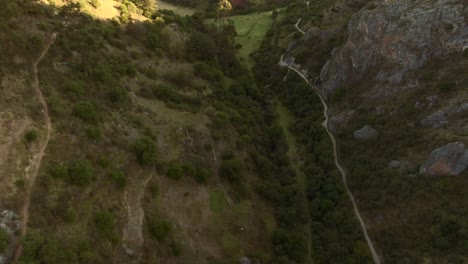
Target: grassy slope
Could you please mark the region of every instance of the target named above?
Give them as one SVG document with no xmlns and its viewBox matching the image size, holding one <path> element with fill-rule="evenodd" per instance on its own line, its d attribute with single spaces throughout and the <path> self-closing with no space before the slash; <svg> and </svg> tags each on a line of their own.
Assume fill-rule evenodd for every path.
<svg viewBox="0 0 468 264">
<path fill-rule="evenodd" d="M 247 15 L 232 16 L 228 18 L 233 21 L 235 27 L 238 34 L 236 39 L 238 44 L 242 45 L 242 46 L 239 52 L 239 57 L 243 63 L 245 63 L 249 68 L 252 66 L 252 62 L 249 56 L 254 53 L 260 46 L 267 32 L 273 21 L 272 16 L 272 12 L 263 12 L 261 13 L 256 13 Z"/>
<path fill-rule="evenodd" d="M 176 14 L 182 16 L 191 15 L 197 11 L 197 9 L 186 7 L 176 5 L 166 2 L 162 1 L 158 1 L 157 4 L 157 8 L 162 10 L 163 9 L 170 10 L 174 12 Z"/>
</svg>

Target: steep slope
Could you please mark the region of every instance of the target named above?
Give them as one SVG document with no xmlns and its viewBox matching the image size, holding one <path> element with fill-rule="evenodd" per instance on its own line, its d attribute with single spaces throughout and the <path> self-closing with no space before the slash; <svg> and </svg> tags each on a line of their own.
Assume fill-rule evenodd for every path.
<svg viewBox="0 0 468 264">
<path fill-rule="evenodd" d="M 0 114 L 1 119 L 0 172 L 2 177 L 1 214 L 2 261 L 9 261 L 18 245 L 23 249 L 18 254 L 19 262 L 64 263 L 181 263 L 232 262 L 242 257 L 270 261 L 273 257 L 273 235 L 277 230 L 277 206 L 259 195 L 256 186 L 268 183 L 276 187 L 269 172 L 273 163 L 270 150 L 282 137 L 270 133 L 266 116 L 270 114 L 247 71 L 237 59 L 234 40 L 235 31 L 232 25 L 217 27 L 198 18 L 177 16 L 168 12 L 156 13 L 153 20 L 123 24 L 113 20 L 100 20 L 83 13 L 80 6 L 70 4 L 59 8 L 28 1 L 1 2 L 1 78 L 2 82 Z M 36 163 L 28 170 L 29 156 L 35 156 Z M 34 185 L 24 171 L 37 175 Z M 58 36 L 53 45 L 50 36 L 54 31 Z M 261 163 L 266 166 L 260 178 Z M 43 51 L 38 67 L 38 53 Z M 296 207 L 296 200 L 286 204 Z M 49 114 L 50 119 L 44 119 L 44 114 Z M 14 212 L 20 215 L 20 222 Z"/>
<path fill-rule="evenodd" d="M 468 86 L 466 73 L 468 69 L 467 51 L 468 47 L 467 8 L 464 1 L 378 1 L 367 5 L 351 17 L 347 7 L 336 1 L 328 10 L 312 6 L 310 12 L 302 11 L 297 7 L 291 7 L 287 13 L 293 14 L 284 25 L 288 28 L 277 30 L 272 40 L 277 41 L 286 35 L 295 40 L 280 45 L 286 53 L 284 60 L 307 77 L 310 82 L 316 85 L 329 104 L 330 129 L 337 139 L 339 156 L 348 175 L 349 187 L 354 195 L 371 237 L 375 238 L 377 252 L 385 262 L 398 262 L 463 263 L 467 257 L 465 248 L 467 207 L 466 177 L 468 160 L 465 147 L 467 143 L 467 117 L 466 106 Z M 350 18 L 345 29 L 342 22 L 330 23 L 332 17 Z M 300 29 L 306 34 L 296 31 L 295 24 L 301 16 Z M 319 18 L 309 13 L 321 11 L 325 14 Z M 274 74 L 260 76 L 270 78 L 279 72 L 276 68 Z M 293 88 L 288 93 L 296 93 L 301 88 Z M 297 133 L 311 133 L 298 128 Z M 295 102 L 296 107 L 302 107 L 302 102 Z M 275 55 L 279 58 L 281 50 L 277 50 Z M 266 83 L 276 82 L 265 78 Z"/>
</svg>

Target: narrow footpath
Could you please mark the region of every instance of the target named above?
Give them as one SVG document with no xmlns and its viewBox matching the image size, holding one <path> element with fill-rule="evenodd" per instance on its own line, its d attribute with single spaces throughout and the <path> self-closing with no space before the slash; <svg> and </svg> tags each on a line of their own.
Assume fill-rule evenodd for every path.
<svg viewBox="0 0 468 264">
<path fill-rule="evenodd" d="M 47 103 L 40 88 L 38 74 L 38 66 L 41 61 L 55 41 L 57 34 L 53 33 L 47 41 L 47 43 L 37 59 L 32 63 L 32 82 L 31 84 L 41 105 L 47 132 L 46 133 L 45 139 L 38 153 L 32 154 L 32 158 L 30 160 L 30 168 L 26 173 L 26 185 L 23 204 L 20 213 L 20 218 L 22 222 L 20 229 L 20 237 L 24 237 L 27 231 L 29 216 L 29 211 L 31 199 L 31 195 L 40 166 L 50 139 L 52 125 Z M 21 244 L 19 244 L 15 253 L 14 260 L 15 264 L 21 256 L 23 250 Z"/>
</svg>

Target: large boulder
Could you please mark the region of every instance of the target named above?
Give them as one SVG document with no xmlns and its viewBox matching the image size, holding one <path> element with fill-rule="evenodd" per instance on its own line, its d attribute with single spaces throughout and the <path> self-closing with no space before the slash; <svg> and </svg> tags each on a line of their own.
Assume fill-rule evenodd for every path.
<svg viewBox="0 0 468 264">
<path fill-rule="evenodd" d="M 468 150 L 466 150 L 464 144 L 460 142 L 454 142 L 447 145 L 443 147 L 437 149 L 431 152 L 430 156 L 426 162 L 420 167 L 420 173 L 436 176 L 453 175 L 460 175 L 468 166 Z"/>
<path fill-rule="evenodd" d="M 355 131 L 354 134 L 354 138 L 362 140 L 372 138 L 377 136 L 378 134 L 377 130 L 368 125 L 366 125 L 360 129 Z"/>
</svg>

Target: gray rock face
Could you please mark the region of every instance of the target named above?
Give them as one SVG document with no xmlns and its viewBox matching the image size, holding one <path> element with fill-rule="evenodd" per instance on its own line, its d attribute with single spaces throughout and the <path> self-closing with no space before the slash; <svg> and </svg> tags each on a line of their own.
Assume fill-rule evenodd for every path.
<svg viewBox="0 0 468 264">
<path fill-rule="evenodd" d="M 378 134 L 377 130 L 368 125 L 366 125 L 360 129 L 355 131 L 354 134 L 354 138 L 362 140 L 367 139 L 374 137 L 376 137 Z"/>
<path fill-rule="evenodd" d="M 388 163 L 388 167 L 392 169 L 396 169 L 400 168 L 400 161 L 396 160 L 393 160 Z"/>
<path fill-rule="evenodd" d="M 408 82 L 407 76 L 411 71 L 416 70 L 425 65 L 427 61 L 433 58 L 441 58 L 452 51 L 462 51 L 464 47 L 468 45 L 468 26 L 465 16 L 468 12 L 468 5 L 464 4 L 464 0 L 418 0 L 414 1 L 400 0 L 393 1 L 378 1 L 376 9 L 370 10 L 363 9 L 351 19 L 348 25 L 349 37 L 344 46 L 333 51 L 332 57 L 321 70 L 320 78 L 322 85 L 320 89 L 326 98 L 338 88 L 358 82 L 364 78 L 388 82 L 388 90 L 393 85 L 401 85 L 403 81 Z"/>
<path fill-rule="evenodd" d="M 420 173 L 436 176 L 453 175 L 460 175 L 468 166 L 468 150 L 466 150 L 464 144 L 460 142 L 454 142 L 447 145 L 441 148 L 439 148 L 431 152 L 430 156 L 426 162 L 420 167 Z"/>
<path fill-rule="evenodd" d="M 421 125 L 424 126 L 428 127 L 437 128 L 443 127 L 443 126 L 448 124 L 448 122 L 446 116 L 446 112 L 445 110 L 441 110 L 436 112 L 435 112 L 427 116 L 421 120 Z"/>
<path fill-rule="evenodd" d="M 10 238 L 10 243 L 7 248 L 6 251 L 1 254 L 0 255 L 0 264 L 7 263 L 9 263 L 13 257 L 15 248 L 14 249 L 15 242 L 14 244 L 15 239 L 17 239 L 15 236 L 15 231 L 16 233 L 19 229 L 21 224 L 18 216 L 12 211 L 4 210 L 0 215 L 0 228 L 1 228 L 7 232 Z"/>
<path fill-rule="evenodd" d="M 439 128 L 444 126 L 450 123 L 449 119 L 453 117 L 459 116 L 464 114 L 468 109 L 468 103 L 463 103 L 460 105 L 451 105 L 443 108 L 437 111 L 432 113 L 425 117 L 421 120 L 421 125 L 423 126 L 435 128 Z"/>
</svg>

